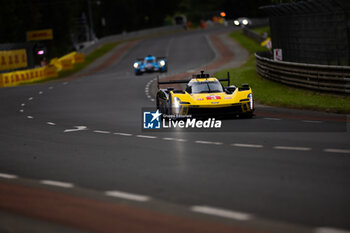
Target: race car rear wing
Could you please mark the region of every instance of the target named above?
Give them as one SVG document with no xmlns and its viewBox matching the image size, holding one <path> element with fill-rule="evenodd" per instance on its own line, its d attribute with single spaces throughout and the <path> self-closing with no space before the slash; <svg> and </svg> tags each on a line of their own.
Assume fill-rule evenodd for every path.
<svg viewBox="0 0 350 233">
<path fill-rule="evenodd" d="M 231 73 L 227 72 L 227 78 L 225 79 L 217 79 L 221 82 L 228 82 L 228 86 L 230 86 L 230 74 Z"/>
<path fill-rule="evenodd" d="M 187 83 L 191 80 L 190 79 L 184 80 L 175 80 L 163 81 L 159 81 L 159 77 L 157 74 L 157 87 L 159 90 L 159 85 L 168 84 L 176 84 Z M 195 74 L 191 77 L 194 78 L 210 78 L 210 75 L 208 74 L 204 74 L 204 71 L 201 71 L 201 74 Z M 218 81 L 223 82 L 228 82 L 228 86 L 230 86 L 230 74 L 228 71 L 227 76 L 227 78 L 225 79 L 218 79 Z"/>
</svg>

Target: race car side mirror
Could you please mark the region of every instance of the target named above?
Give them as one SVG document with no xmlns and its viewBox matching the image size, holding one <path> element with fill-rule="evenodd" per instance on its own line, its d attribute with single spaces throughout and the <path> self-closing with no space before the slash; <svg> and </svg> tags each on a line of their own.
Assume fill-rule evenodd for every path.
<svg viewBox="0 0 350 233">
<path fill-rule="evenodd" d="M 239 89 L 239 91 L 245 91 L 250 89 L 249 85 L 247 84 L 242 84 L 242 85 Z"/>
<path fill-rule="evenodd" d="M 228 87 L 225 87 L 226 93 L 231 94 L 236 90 L 236 87 L 233 85 L 232 85 Z"/>
</svg>

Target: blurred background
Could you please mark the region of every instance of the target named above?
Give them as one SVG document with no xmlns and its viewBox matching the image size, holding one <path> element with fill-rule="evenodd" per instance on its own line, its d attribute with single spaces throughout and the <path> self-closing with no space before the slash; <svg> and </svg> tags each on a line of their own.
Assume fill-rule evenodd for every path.
<svg viewBox="0 0 350 233">
<path fill-rule="evenodd" d="M 242 16 L 247 17 L 262 17 L 264 12 L 258 9 L 260 6 L 291 1 L 261 0 L 257 1 L 251 0 L 247 1 L 231 0 L 183 0 L 179 1 L 175 0 L 166 1 L 162 0 L 146 0 L 142 1 L 136 0 L 80 0 L 76 1 L 62 0 L 54 0 L 50 1 L 42 0 L 12 0 L 10 1 L 2 0 L 0 10 L 0 43 L 21 43 L 26 41 L 26 32 L 31 30 L 52 29 L 53 31 L 54 40 L 49 40 L 44 43 L 49 51 L 48 58 L 59 56 L 73 50 L 76 43 L 86 41 L 110 35 L 129 32 L 142 29 L 174 24 L 174 16 L 185 16 L 191 23 L 191 27 L 195 27 L 199 25 L 201 20 L 211 19 L 215 16 L 219 16 L 220 12 L 225 12 L 226 19 L 234 19 Z"/>
</svg>

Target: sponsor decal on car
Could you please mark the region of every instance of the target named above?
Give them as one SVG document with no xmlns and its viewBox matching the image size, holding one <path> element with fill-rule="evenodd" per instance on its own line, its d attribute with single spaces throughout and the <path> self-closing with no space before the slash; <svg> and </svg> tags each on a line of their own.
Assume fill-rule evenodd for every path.
<svg viewBox="0 0 350 233">
<path fill-rule="evenodd" d="M 208 100 L 212 100 L 221 99 L 221 96 L 207 96 L 206 99 Z"/>
</svg>

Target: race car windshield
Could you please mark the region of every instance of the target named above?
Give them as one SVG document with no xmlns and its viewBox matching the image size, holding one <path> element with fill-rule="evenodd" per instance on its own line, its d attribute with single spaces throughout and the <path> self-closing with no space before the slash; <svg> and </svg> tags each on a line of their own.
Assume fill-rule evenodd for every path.
<svg viewBox="0 0 350 233">
<path fill-rule="evenodd" d="M 204 93 L 208 93 L 223 92 L 223 90 L 222 85 L 218 82 L 198 82 L 200 83 L 196 83 L 192 86 L 191 90 L 193 94 Z"/>
<path fill-rule="evenodd" d="M 145 63 L 154 63 L 155 61 L 155 59 L 149 59 L 145 60 Z"/>
</svg>

